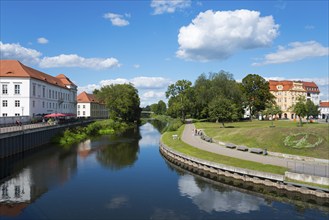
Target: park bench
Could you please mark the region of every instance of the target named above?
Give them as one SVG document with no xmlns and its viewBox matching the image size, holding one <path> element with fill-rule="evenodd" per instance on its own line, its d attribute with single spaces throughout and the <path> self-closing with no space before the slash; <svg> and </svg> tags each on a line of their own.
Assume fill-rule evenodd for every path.
<svg viewBox="0 0 329 220">
<path fill-rule="evenodd" d="M 225 145 L 227 148 L 234 149 L 236 148 L 236 145 L 230 143 L 226 143 Z"/>
<path fill-rule="evenodd" d="M 244 151 L 248 151 L 249 150 L 248 147 L 241 145 L 237 147 L 237 150 Z"/>
<path fill-rule="evenodd" d="M 251 148 L 250 151 L 251 153 L 262 154 L 263 154 L 263 150 L 259 148 Z"/>
</svg>

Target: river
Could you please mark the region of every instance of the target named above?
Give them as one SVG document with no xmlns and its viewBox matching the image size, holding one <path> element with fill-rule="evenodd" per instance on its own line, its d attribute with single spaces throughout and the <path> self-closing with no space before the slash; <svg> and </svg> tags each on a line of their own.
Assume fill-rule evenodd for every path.
<svg viewBox="0 0 329 220">
<path fill-rule="evenodd" d="M 166 161 L 159 152 L 160 131 L 149 122 L 136 129 L 131 130 L 118 137 L 108 136 L 103 136 L 77 144 L 69 149 L 48 145 L 37 151 L 0 161 L 0 219 L 100 219 L 228 219 L 329 219 L 329 208 L 292 200 L 275 198 L 223 184 L 218 184 L 179 168 Z"/>
</svg>

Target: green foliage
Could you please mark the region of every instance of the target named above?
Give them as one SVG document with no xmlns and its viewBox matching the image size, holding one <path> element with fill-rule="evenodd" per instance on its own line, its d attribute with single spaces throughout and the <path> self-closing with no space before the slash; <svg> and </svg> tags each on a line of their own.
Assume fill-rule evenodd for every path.
<svg viewBox="0 0 329 220">
<path fill-rule="evenodd" d="M 165 114 L 167 109 L 166 105 L 164 101 L 161 100 L 157 103 L 155 103 L 150 106 L 150 110 L 156 114 L 159 115 L 163 115 Z"/>
<path fill-rule="evenodd" d="M 296 113 L 299 117 L 299 123 L 300 121 L 299 125 L 303 127 L 302 118 L 306 116 L 308 111 L 306 105 L 306 100 L 304 96 L 299 96 L 297 100 L 297 103 L 296 104 L 292 106 L 292 111 Z"/>
<path fill-rule="evenodd" d="M 94 93 L 98 99 L 102 102 L 104 102 L 109 110 L 109 114 L 111 119 L 117 120 L 121 120 L 127 122 L 132 122 L 139 121 L 141 112 L 140 105 L 140 99 L 138 95 L 138 90 L 131 84 L 115 84 L 117 85 L 111 84 L 113 85 L 104 86 L 99 90 L 95 90 Z"/>
<path fill-rule="evenodd" d="M 59 143 L 62 145 L 69 145 L 75 143 L 80 142 L 90 137 L 96 136 L 99 135 L 112 134 L 116 134 L 120 133 L 124 131 L 130 127 L 129 125 L 123 122 L 118 122 L 111 119 L 108 120 L 96 121 L 84 127 L 77 127 L 69 129 L 66 129 L 63 134 L 59 137 L 56 137 L 54 141 Z"/>
<path fill-rule="evenodd" d="M 256 113 L 266 109 L 266 103 L 273 102 L 274 98 L 273 94 L 270 93 L 269 88 L 269 83 L 265 79 L 260 76 L 256 74 L 250 74 L 246 76 L 246 77 L 242 79 L 241 88 L 246 99 L 245 100 L 245 107 L 248 107 L 252 116 Z"/>
<path fill-rule="evenodd" d="M 217 97 L 219 98 L 215 98 L 209 105 L 209 110 L 210 118 L 214 120 L 219 121 L 222 123 L 223 127 L 225 127 L 224 122 L 229 121 L 233 121 L 238 119 L 238 110 L 235 105 L 231 100 L 221 97 Z"/>
<path fill-rule="evenodd" d="M 182 121 L 184 121 L 186 117 L 190 112 L 193 108 L 195 102 L 194 101 L 194 91 L 192 87 L 191 88 L 192 83 L 190 81 L 186 80 L 179 80 L 174 84 L 169 85 L 167 90 L 166 93 L 166 98 L 169 98 L 168 105 L 168 109 L 167 114 L 174 118 L 179 117 L 180 117 Z"/>
</svg>

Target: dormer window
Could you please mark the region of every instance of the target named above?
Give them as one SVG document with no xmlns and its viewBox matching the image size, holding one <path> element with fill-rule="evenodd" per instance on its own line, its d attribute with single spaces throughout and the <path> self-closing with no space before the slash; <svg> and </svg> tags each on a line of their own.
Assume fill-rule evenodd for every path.
<svg viewBox="0 0 329 220">
<path fill-rule="evenodd" d="M 283 88 L 283 86 L 281 85 L 277 85 L 277 89 L 280 90 L 284 89 Z"/>
</svg>

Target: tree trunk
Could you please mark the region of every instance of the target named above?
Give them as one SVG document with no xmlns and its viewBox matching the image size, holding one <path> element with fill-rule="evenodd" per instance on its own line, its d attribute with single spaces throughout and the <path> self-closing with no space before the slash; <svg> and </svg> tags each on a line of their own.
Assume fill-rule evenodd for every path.
<svg viewBox="0 0 329 220">
<path fill-rule="evenodd" d="M 222 121 L 222 125 L 224 129 L 225 128 L 224 121 Z"/>
</svg>

